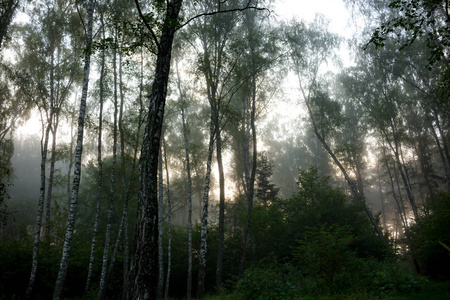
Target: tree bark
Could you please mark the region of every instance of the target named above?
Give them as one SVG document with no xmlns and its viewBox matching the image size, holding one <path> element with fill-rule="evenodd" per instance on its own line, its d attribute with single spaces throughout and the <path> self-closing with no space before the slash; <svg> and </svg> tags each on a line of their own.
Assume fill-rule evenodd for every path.
<svg viewBox="0 0 450 300">
<path fill-rule="evenodd" d="M 213 152 L 215 131 L 213 120 L 211 118 L 210 129 L 210 136 L 208 150 L 207 166 L 206 173 L 202 207 L 201 230 L 200 235 L 201 241 L 200 245 L 198 279 L 197 298 L 201 298 L 205 293 L 206 266 L 207 244 L 207 235 L 208 231 L 207 227 L 208 221 L 208 211 L 210 183 L 211 168 Z"/>
<path fill-rule="evenodd" d="M 79 188 L 81 176 L 81 163 L 83 148 L 84 122 L 86 111 L 86 102 L 88 89 L 90 69 L 90 51 L 92 44 L 93 18 L 94 6 L 94 0 L 89 0 L 88 5 L 88 11 L 87 15 L 88 19 L 86 32 L 87 36 L 86 47 L 87 51 L 85 52 L 84 63 L 83 86 L 79 112 L 77 142 L 76 146 L 75 161 L 74 174 L 71 199 L 68 216 L 68 220 L 66 233 L 64 241 L 62 257 L 53 295 L 53 299 L 59 299 L 62 291 L 67 272 L 70 252 L 74 229 L 76 214 Z"/>
<path fill-rule="evenodd" d="M 143 71 L 144 65 L 143 57 L 143 53 L 141 51 L 140 72 L 139 101 L 138 127 L 137 129 L 134 150 L 132 171 L 129 179 L 128 186 L 128 190 L 126 194 L 126 200 L 128 203 L 130 196 L 130 189 L 133 176 L 135 172 L 137 159 L 137 155 L 139 146 L 139 142 L 143 120 L 144 105 L 143 104 L 143 96 L 144 86 L 143 79 L 144 75 Z M 129 275 L 129 245 L 128 222 L 128 214 L 127 212 L 125 226 L 124 242 L 125 246 L 124 253 L 123 280 L 123 284 L 122 299 L 124 300 L 128 299 Z"/>
<path fill-rule="evenodd" d="M 134 250 L 132 257 L 130 269 L 130 298 L 135 300 L 142 299 L 156 299 L 158 280 L 158 213 L 157 172 L 160 143 L 168 81 L 170 69 L 172 45 L 176 29 L 176 24 L 182 4 L 182 0 L 167 1 L 167 7 L 158 48 L 156 66 L 150 99 L 150 104 L 140 160 L 140 187 L 137 211 L 137 221 Z"/>
<path fill-rule="evenodd" d="M 51 228 L 50 224 L 51 216 L 51 203 L 53 190 L 54 178 L 56 158 L 56 137 L 59 121 L 59 115 L 57 112 L 54 116 L 54 123 L 51 130 L 52 134 L 52 142 L 51 155 L 50 168 L 48 184 L 47 191 L 46 210 L 45 223 L 46 225 L 45 230 L 45 234 L 49 240 L 50 236 L 50 232 Z"/>
<path fill-rule="evenodd" d="M 163 165 L 161 145 L 160 150 L 158 170 L 159 176 L 159 190 L 158 197 L 159 195 L 158 212 L 158 229 L 159 233 L 158 240 L 158 245 L 159 249 L 158 254 L 158 264 L 159 268 L 158 279 L 158 285 L 157 298 L 161 299 L 163 295 L 164 283 L 164 250 L 163 241 L 164 225 L 163 221 L 164 217 L 164 193 L 163 176 L 164 178 L 163 169 Z M 164 139 L 164 135 L 162 132 L 162 139 Z"/>
</svg>

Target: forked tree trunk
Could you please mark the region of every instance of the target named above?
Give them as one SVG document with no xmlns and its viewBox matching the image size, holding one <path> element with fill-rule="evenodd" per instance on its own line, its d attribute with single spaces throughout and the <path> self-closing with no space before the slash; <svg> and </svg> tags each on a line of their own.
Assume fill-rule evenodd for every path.
<svg viewBox="0 0 450 300">
<path fill-rule="evenodd" d="M 50 224 L 51 216 L 51 205 L 53 189 L 56 158 L 56 137 L 59 121 L 59 112 L 54 115 L 54 123 L 51 130 L 52 134 L 52 142 L 51 155 L 50 168 L 48 184 L 47 191 L 46 210 L 45 223 L 46 224 L 45 229 L 45 234 L 48 240 L 50 237 L 50 232 L 51 228 Z M 50 242 L 50 240 L 47 241 Z"/>
<path fill-rule="evenodd" d="M 26 292 L 26 298 L 30 297 L 34 285 L 38 262 L 39 256 L 39 248 L 41 236 L 42 216 L 43 218 L 46 183 L 46 165 L 48 150 L 49 135 L 51 130 L 54 112 L 54 55 L 52 51 L 51 57 L 50 78 L 50 113 L 47 119 L 48 123 L 44 130 L 44 121 L 42 113 L 41 114 L 42 129 L 41 148 L 40 180 L 40 194 L 38 202 L 38 208 L 35 229 L 33 246 L 32 265 L 29 283 Z"/>
<path fill-rule="evenodd" d="M 66 233 L 64 241 L 63 250 L 60 266 L 55 285 L 53 296 L 54 300 L 60 298 L 67 272 L 70 252 L 74 230 L 80 181 L 81 177 L 81 163 L 83 148 L 84 124 L 86 109 L 86 102 L 88 89 L 90 69 L 90 51 L 85 51 L 84 64 L 83 83 L 78 122 L 78 129 L 75 160 L 74 174 L 71 199 L 68 216 L 68 220 Z M 94 4 L 94 0 L 89 0 L 88 5 L 88 10 L 87 15 L 88 19 L 87 26 L 86 49 L 91 49 L 92 43 L 93 20 Z"/>
</svg>

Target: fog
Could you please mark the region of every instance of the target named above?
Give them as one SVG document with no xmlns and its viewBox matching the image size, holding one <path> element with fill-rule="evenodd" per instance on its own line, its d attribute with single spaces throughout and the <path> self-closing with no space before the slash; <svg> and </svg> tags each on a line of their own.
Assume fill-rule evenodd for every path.
<svg viewBox="0 0 450 300">
<path fill-rule="evenodd" d="M 448 1 L 335 1 L 254 0 L 202 1 L 87 1 L 73 2 L 40 0 L 32 3 L 10 0 L 1 7 L 0 72 L 0 231 L 4 250 L 16 247 L 21 267 L 14 273 L 0 278 L 13 283 L 0 297 L 67 298 L 83 297 L 117 299 L 203 297 L 207 293 L 247 299 L 252 288 L 272 299 L 347 294 L 380 296 L 378 288 L 362 279 L 346 289 L 355 278 L 379 278 L 381 287 L 394 282 L 384 296 L 410 295 L 419 289 L 400 289 L 409 279 L 426 291 L 421 276 L 449 278 L 447 223 L 450 176 L 449 131 L 449 78 Z M 261 285 L 259 275 L 284 279 Z M 0 265 L 8 269 L 15 260 L 6 256 Z M 330 257 L 343 257 L 339 263 Z"/>
</svg>

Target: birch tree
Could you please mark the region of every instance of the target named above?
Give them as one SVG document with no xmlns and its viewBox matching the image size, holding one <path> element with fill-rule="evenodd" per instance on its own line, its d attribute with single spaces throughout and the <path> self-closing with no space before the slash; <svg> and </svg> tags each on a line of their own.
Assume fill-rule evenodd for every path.
<svg viewBox="0 0 450 300">
<path fill-rule="evenodd" d="M 317 16 L 314 26 L 312 23 L 309 28 L 302 24 L 293 25 L 287 33 L 287 40 L 291 48 L 291 58 L 293 63 L 294 71 L 298 79 L 300 92 L 307 109 L 314 133 L 335 163 L 340 169 L 351 189 L 352 193 L 357 201 L 364 205 L 364 210 L 381 241 L 385 243 L 384 237 L 372 213 L 365 202 L 365 200 L 343 166 L 326 140 L 326 135 L 331 131 L 333 120 L 338 121 L 340 108 L 336 107 L 337 103 L 331 101 L 327 93 L 323 91 L 319 81 L 319 71 L 320 67 L 329 57 L 333 53 L 333 49 L 338 45 L 339 41 L 338 37 L 327 32 L 325 21 Z"/>
<path fill-rule="evenodd" d="M 134 299 L 153 299 L 156 295 L 158 283 L 157 265 L 158 257 L 158 224 L 157 169 L 161 134 L 170 68 L 173 42 L 176 30 L 202 15 L 191 17 L 183 24 L 179 24 L 179 15 L 183 4 L 183 0 L 157 1 L 153 7 L 158 14 L 144 14 L 138 0 L 135 0 L 136 5 L 143 24 L 150 34 L 156 56 L 156 63 L 153 82 L 150 95 L 150 106 L 148 112 L 146 129 L 145 129 L 140 161 L 140 188 L 138 204 L 138 224 L 135 239 L 135 245 L 130 268 L 130 296 Z M 157 21 L 161 26 L 157 36 L 149 21 Z M 252 7 L 250 0 L 245 7 L 233 8 L 237 10 L 244 10 Z M 203 15 L 215 14 L 218 12 L 214 11 Z M 202 228 L 202 235 L 206 235 L 206 230 Z M 221 13 L 229 12 L 224 9 Z M 206 248 L 202 254 L 206 254 Z"/>
<path fill-rule="evenodd" d="M 75 223 L 78 198 L 78 193 L 80 185 L 81 173 L 81 163 L 83 148 L 84 126 L 86 111 L 86 104 L 89 81 L 90 69 L 91 48 L 93 37 L 93 26 L 94 4 L 94 0 L 89 0 L 87 4 L 87 18 L 86 27 L 84 28 L 86 36 L 86 43 L 84 61 L 83 83 L 82 94 L 80 104 L 78 123 L 78 128 L 74 167 L 74 175 L 72 189 L 72 193 L 68 217 L 67 228 L 65 236 L 61 261 L 53 295 L 53 298 L 60 298 L 67 272 L 72 241 Z"/>
<path fill-rule="evenodd" d="M 97 181 L 96 210 L 93 228 L 93 235 L 91 244 L 91 248 L 85 292 L 86 293 L 89 291 L 94 264 L 95 256 L 95 252 L 97 245 L 97 239 L 99 222 L 100 212 L 100 202 L 102 194 L 103 174 L 102 151 L 103 118 L 103 110 L 105 91 L 104 92 L 105 86 L 105 77 L 106 49 L 102 49 L 101 54 L 100 68 L 99 87 L 99 106 L 98 127 L 97 150 L 97 166 L 98 170 Z M 102 8 L 99 9 L 100 18 L 100 22 L 102 29 L 102 38 L 105 39 L 104 18 L 104 13 Z"/>
</svg>

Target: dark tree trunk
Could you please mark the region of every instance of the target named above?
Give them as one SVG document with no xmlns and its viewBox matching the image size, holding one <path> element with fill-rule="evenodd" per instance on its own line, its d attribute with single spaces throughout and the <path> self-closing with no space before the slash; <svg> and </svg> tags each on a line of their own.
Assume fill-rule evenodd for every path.
<svg viewBox="0 0 450 300">
<path fill-rule="evenodd" d="M 164 225 L 163 221 L 164 217 L 164 181 L 162 153 L 161 146 L 160 149 L 158 172 L 159 174 L 159 190 L 158 197 L 159 195 L 158 212 L 158 231 L 159 229 L 158 244 L 159 249 L 158 258 L 158 264 L 159 268 L 158 277 L 158 285 L 157 298 L 161 299 L 163 295 L 164 281 L 164 250 L 163 241 Z M 164 139 L 164 135 L 162 132 L 162 139 Z"/>
<path fill-rule="evenodd" d="M 140 159 L 140 187 L 137 211 L 137 221 L 134 250 L 131 260 L 130 273 L 130 287 L 129 294 L 131 299 L 156 299 L 158 280 L 158 195 L 157 174 L 160 143 L 168 81 L 170 69 L 172 46 L 176 28 L 176 24 L 182 4 L 182 0 L 167 1 L 167 8 L 159 43 L 153 84 L 150 99 L 150 103 Z"/>
<path fill-rule="evenodd" d="M 19 0 L 2 0 L 2 2 L 0 6 L 0 51 L 1 49 L 2 43 L 7 33 L 8 28 L 12 20 L 15 11 L 19 4 Z"/>
</svg>

